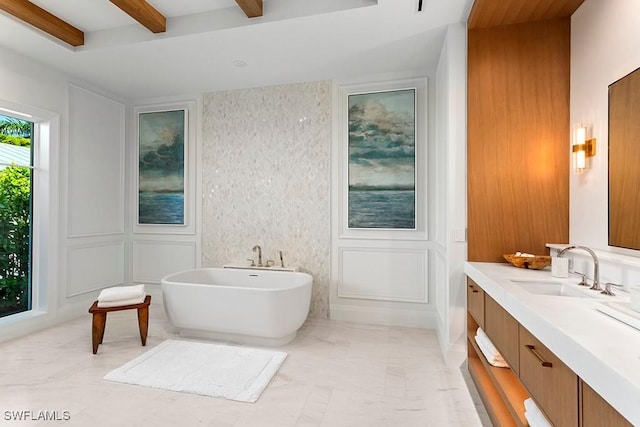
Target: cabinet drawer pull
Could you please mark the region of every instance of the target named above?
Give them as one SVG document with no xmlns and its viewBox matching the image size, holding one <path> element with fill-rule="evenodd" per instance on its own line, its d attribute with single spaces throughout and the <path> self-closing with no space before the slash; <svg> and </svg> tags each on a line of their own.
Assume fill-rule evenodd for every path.
<svg viewBox="0 0 640 427">
<path fill-rule="evenodd" d="M 551 368 L 553 366 L 551 362 L 546 361 L 537 351 L 533 345 L 525 345 L 535 356 L 541 363 L 542 366 Z"/>
<path fill-rule="evenodd" d="M 478 293 L 478 290 L 476 289 L 475 288 L 473 285 L 468 285 L 468 286 L 472 291 L 474 293 Z"/>
</svg>

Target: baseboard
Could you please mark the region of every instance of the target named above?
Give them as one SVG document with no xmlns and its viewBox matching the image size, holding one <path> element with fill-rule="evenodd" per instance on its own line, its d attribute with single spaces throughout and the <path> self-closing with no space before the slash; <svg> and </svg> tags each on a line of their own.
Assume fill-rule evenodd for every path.
<svg viewBox="0 0 640 427">
<path fill-rule="evenodd" d="M 330 310 L 330 319 L 335 320 L 351 321 L 361 323 L 373 324 L 389 326 L 395 326 L 412 327 L 430 329 L 436 329 L 437 321 L 436 313 L 431 311 L 416 310 L 381 308 L 340 305 L 331 305 Z"/>
<path fill-rule="evenodd" d="M 467 359 L 466 339 L 465 335 L 465 339 L 454 343 L 449 343 L 449 333 L 442 321 L 440 317 L 436 315 L 437 317 L 437 323 L 436 332 L 442 356 L 448 366 L 457 368 Z"/>
<path fill-rule="evenodd" d="M 0 342 L 4 342 L 24 336 L 37 331 L 45 329 L 53 324 L 54 318 L 51 314 L 44 312 L 30 312 L 17 315 L 11 319 L 4 317 L 0 323 Z"/>
</svg>

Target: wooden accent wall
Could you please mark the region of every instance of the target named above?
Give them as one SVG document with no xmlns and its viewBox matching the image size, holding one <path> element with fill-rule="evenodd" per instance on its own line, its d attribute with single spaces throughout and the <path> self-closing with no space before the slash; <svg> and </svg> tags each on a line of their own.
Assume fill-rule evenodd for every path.
<svg viewBox="0 0 640 427">
<path fill-rule="evenodd" d="M 468 261 L 502 262 L 502 254 L 523 251 L 539 254 L 547 254 L 546 242 L 568 242 L 569 203 L 570 131 L 569 105 L 570 62 L 570 18 L 550 20 L 468 30 Z"/>
<path fill-rule="evenodd" d="M 481 28 L 527 22 L 539 21 L 546 20 L 569 17 L 585 0 L 535 0 L 521 1 L 505 0 L 476 0 L 472 8 L 468 21 L 468 28 Z"/>
</svg>

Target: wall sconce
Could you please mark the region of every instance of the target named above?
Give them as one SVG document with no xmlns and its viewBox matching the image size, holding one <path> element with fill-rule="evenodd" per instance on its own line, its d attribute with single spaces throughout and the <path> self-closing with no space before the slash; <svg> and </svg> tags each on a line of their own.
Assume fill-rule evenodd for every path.
<svg viewBox="0 0 640 427">
<path fill-rule="evenodd" d="M 587 167 L 587 157 L 595 156 L 596 148 L 596 140 L 593 138 L 587 140 L 587 128 L 581 124 L 575 128 L 575 142 L 572 146 L 572 149 L 574 161 L 574 168 L 577 173 L 582 173 Z"/>
</svg>

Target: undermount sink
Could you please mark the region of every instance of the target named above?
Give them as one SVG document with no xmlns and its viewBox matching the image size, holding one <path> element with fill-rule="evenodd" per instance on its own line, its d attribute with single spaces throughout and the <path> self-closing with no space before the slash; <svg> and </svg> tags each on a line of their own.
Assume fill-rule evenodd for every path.
<svg viewBox="0 0 640 427">
<path fill-rule="evenodd" d="M 522 279 L 511 279 L 512 282 L 516 284 L 522 289 L 530 293 L 539 295 L 589 298 L 594 297 L 584 291 L 573 286 L 561 282 L 555 281 L 530 280 Z"/>
</svg>

